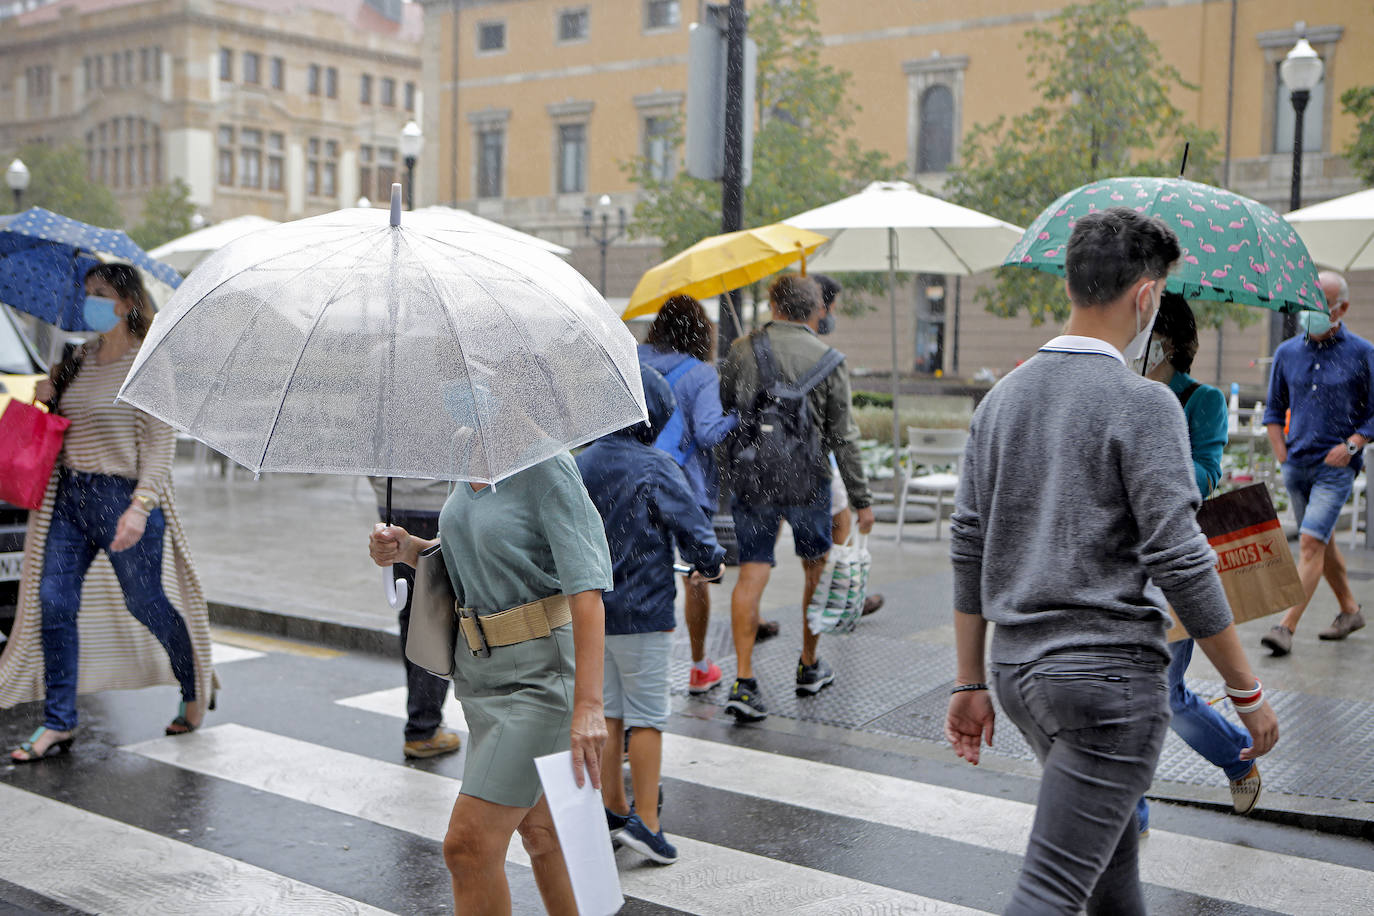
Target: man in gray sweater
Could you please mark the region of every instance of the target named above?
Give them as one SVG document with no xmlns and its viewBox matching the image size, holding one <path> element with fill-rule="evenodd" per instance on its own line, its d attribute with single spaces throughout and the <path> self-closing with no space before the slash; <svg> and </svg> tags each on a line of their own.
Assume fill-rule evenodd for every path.
<svg viewBox="0 0 1374 916">
<path fill-rule="evenodd" d="M 1253 760 L 1277 741 L 1277 724 L 1240 647 L 1212 552 L 1194 517 L 1199 506 L 1183 413 L 1173 392 L 1133 371 L 1126 361 L 1143 353 L 1169 270 L 1180 254 L 1177 238 L 1161 221 L 1121 207 L 1080 218 L 1067 245 L 1066 286 L 1072 309 L 1066 335 L 1053 340 L 990 391 L 973 417 L 951 524 L 958 673 L 945 730 L 958 755 L 976 765 L 983 738 L 992 744 L 994 716 L 984 661 L 987 621 L 996 624 L 990 654 L 993 686 L 1003 709 L 1024 735 L 1044 766 L 1036 816 L 1020 878 L 1006 914 L 1145 914 L 1138 877 L 1135 804 L 1150 785 L 1169 720 L 1166 674 L 1167 601 L 1221 675 L 1253 743 L 1241 756 Z"/>
</svg>

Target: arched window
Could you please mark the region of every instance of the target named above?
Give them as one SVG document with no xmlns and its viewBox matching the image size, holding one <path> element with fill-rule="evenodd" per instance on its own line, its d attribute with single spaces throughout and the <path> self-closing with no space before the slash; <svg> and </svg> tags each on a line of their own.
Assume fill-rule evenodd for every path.
<svg viewBox="0 0 1374 916">
<path fill-rule="evenodd" d="M 945 172 L 953 159 L 954 143 L 954 99 L 950 88 L 943 84 L 936 84 L 926 89 L 920 97 L 919 132 L 917 155 L 917 172 Z"/>
</svg>

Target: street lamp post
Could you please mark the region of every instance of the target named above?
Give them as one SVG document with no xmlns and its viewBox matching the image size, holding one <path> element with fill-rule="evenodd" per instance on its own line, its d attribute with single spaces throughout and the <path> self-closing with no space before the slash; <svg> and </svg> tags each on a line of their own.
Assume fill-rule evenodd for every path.
<svg viewBox="0 0 1374 916">
<path fill-rule="evenodd" d="M 1322 81 L 1324 66 L 1322 61 L 1305 37 L 1299 39 L 1280 65 L 1279 70 L 1281 81 L 1290 90 L 1290 99 L 1294 112 L 1294 129 L 1291 164 L 1290 211 L 1300 209 L 1301 202 L 1302 161 L 1305 112 L 1313 89 Z M 1297 332 L 1296 315 L 1284 314 L 1282 328 L 1282 340 L 1292 336 Z"/>
<path fill-rule="evenodd" d="M 408 210 L 414 210 L 414 171 L 417 160 L 422 150 L 424 141 L 422 130 L 416 122 L 412 120 L 406 123 L 401 132 L 399 143 L 401 155 L 407 171 L 406 194 L 406 206 Z"/>
<path fill-rule="evenodd" d="M 6 182 L 13 194 L 16 212 L 20 211 L 23 191 L 29 186 L 31 179 L 31 174 L 26 166 L 20 159 L 16 158 L 11 162 L 6 171 L 5 176 Z"/>
<path fill-rule="evenodd" d="M 600 262 L 600 279 L 599 290 L 604 297 L 606 293 L 607 275 L 607 250 L 611 244 L 624 235 L 626 228 L 626 213 L 623 207 L 618 208 L 618 223 L 614 233 L 610 227 L 610 211 L 611 199 L 608 194 L 602 194 L 598 201 L 598 206 L 600 227 L 598 232 L 593 233 L 594 215 L 592 208 L 583 208 L 584 234 L 595 242 L 599 248 Z"/>
</svg>

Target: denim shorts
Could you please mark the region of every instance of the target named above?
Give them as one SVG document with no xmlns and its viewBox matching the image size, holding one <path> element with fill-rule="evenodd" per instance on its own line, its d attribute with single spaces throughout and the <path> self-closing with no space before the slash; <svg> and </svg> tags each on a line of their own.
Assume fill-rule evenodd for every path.
<svg viewBox="0 0 1374 916">
<path fill-rule="evenodd" d="M 1282 467 L 1284 484 L 1293 502 L 1294 512 L 1302 533 L 1327 543 L 1333 534 L 1341 511 L 1352 492 L 1355 471 L 1349 467 L 1333 467 L 1324 463 L 1308 466 L 1296 466 L 1286 462 Z"/>
<path fill-rule="evenodd" d="M 670 712 L 670 681 L 669 674 L 672 630 L 633 634 L 609 634 L 605 636 L 603 698 L 605 718 L 623 720 L 625 727 L 644 727 L 664 731 Z"/>
<path fill-rule="evenodd" d="M 775 565 L 774 549 L 782 519 L 786 519 L 792 530 L 796 555 L 808 561 L 826 555 L 832 546 L 831 496 L 828 486 L 816 501 L 807 506 L 754 506 L 732 505 L 740 563 L 761 562 Z"/>
</svg>

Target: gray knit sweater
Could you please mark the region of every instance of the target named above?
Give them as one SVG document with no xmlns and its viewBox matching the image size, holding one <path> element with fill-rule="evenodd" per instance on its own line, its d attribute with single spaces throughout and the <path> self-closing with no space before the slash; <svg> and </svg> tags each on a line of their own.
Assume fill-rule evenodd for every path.
<svg viewBox="0 0 1374 916">
<path fill-rule="evenodd" d="M 1000 381 L 974 413 L 953 515 L 951 546 L 957 611 L 980 615 L 995 624 L 990 657 L 996 663 L 1023 663 L 1056 651 L 1107 646 L 1151 648 L 1167 659 L 1165 597 L 1193 637 L 1207 637 L 1224 629 L 1233 618 L 1214 565 L 1216 558 L 1194 519 L 1200 500 L 1193 473 L 1184 415 L 1177 398 L 1166 386 L 1136 375 L 1112 355 L 1043 351 Z"/>
</svg>

